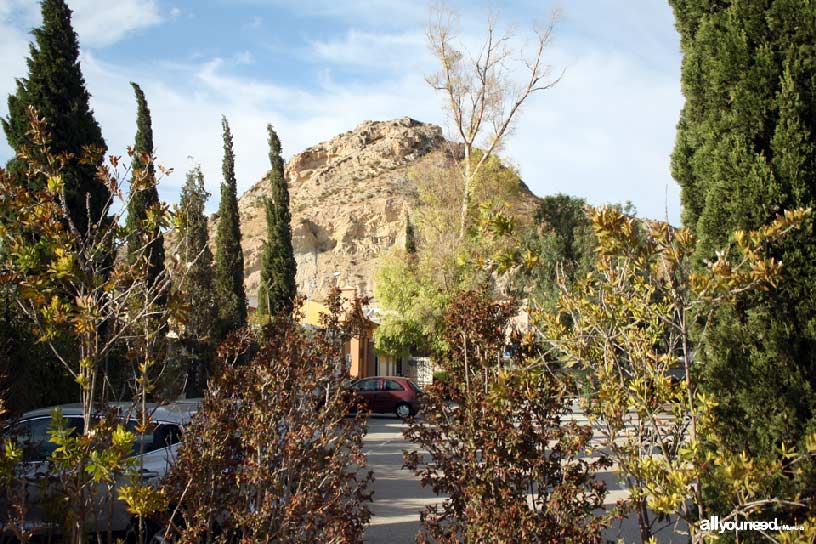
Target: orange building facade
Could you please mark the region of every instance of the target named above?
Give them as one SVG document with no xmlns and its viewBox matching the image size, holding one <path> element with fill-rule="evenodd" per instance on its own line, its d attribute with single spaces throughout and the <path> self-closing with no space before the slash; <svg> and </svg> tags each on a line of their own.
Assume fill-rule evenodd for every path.
<svg viewBox="0 0 816 544">
<path fill-rule="evenodd" d="M 368 318 L 362 331 L 344 344 L 344 355 L 347 367 L 352 378 L 357 379 L 380 374 L 380 356 L 374 352 L 374 333 L 378 325 Z M 320 327 L 321 316 L 329 313 L 329 309 L 321 303 L 314 300 L 308 300 L 303 304 L 301 323 L 314 327 Z M 341 289 L 344 305 L 350 305 L 356 296 L 356 289 L 352 288 Z M 387 356 L 381 358 L 388 360 Z"/>
</svg>

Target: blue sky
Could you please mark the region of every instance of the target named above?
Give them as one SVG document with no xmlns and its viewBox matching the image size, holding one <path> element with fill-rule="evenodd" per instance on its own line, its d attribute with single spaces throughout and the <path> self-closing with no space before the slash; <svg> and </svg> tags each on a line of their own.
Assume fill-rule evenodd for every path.
<svg viewBox="0 0 816 544">
<path fill-rule="evenodd" d="M 235 137 L 239 193 L 258 181 L 268 168 L 264 126 L 271 121 L 278 131 L 287 157 L 369 119 L 380 120 L 406 116 L 447 126 L 443 100 L 423 80 L 437 67 L 426 46 L 424 29 L 430 15 L 428 2 L 373 0 L 68 0 L 82 47 L 82 65 L 93 106 L 111 153 L 123 154 L 135 135 L 135 104 L 129 80 L 142 85 L 153 113 L 157 158 L 176 172 L 161 182 L 162 198 L 175 203 L 187 169 L 195 162 L 202 164 L 209 192 L 218 195 L 221 151 L 220 114 L 228 115 Z M 657 0 L 521 0 L 491 4 L 522 44 L 536 21 L 546 21 L 555 6 L 563 13 L 545 61 L 567 74 L 554 89 L 532 96 L 501 153 L 503 158 L 515 165 L 530 188 L 539 195 L 563 192 L 583 197 L 593 204 L 631 200 L 642 216 L 663 219 L 667 210 L 671 223 L 680 223 L 679 189 L 669 174 L 669 160 L 682 101 L 679 82 L 679 43 L 668 2 Z M 0 0 L 0 96 L 14 91 L 14 78 L 24 76 L 29 30 L 40 23 L 36 0 Z M 459 13 L 463 43 L 477 44 L 488 12 L 488 3 L 449 2 Z M 6 162 L 12 151 L 0 137 L 0 161 Z M 0 116 L 8 113 L 4 98 L 0 103 Z M 209 203 L 210 212 L 217 207 L 216 195 Z"/>
</svg>

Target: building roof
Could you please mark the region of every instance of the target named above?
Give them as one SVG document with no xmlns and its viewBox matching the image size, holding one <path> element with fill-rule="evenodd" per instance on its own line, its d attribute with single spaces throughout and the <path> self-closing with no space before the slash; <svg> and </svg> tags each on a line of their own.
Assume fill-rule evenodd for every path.
<svg viewBox="0 0 816 544">
<path fill-rule="evenodd" d="M 305 301 L 300 309 L 300 316 L 299 321 L 303 326 L 322 327 L 321 321 L 321 317 L 330 314 L 330 309 L 321 302 L 311 299 Z M 365 317 L 373 327 L 377 327 L 378 323 L 373 319 L 374 315 L 373 308 L 367 307 L 364 312 Z M 354 295 L 349 292 L 353 290 L 356 295 L 356 290 L 352 288 L 347 288 L 342 290 L 346 304 Z M 345 296 L 347 292 L 350 296 Z"/>
</svg>

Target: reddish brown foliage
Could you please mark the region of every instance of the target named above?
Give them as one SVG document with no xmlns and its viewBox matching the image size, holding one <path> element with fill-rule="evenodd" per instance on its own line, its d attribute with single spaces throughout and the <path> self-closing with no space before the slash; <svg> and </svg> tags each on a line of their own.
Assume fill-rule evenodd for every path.
<svg viewBox="0 0 816 544">
<path fill-rule="evenodd" d="M 346 417 L 355 402 L 345 385 L 348 377 L 341 355 L 341 343 L 355 322 L 351 319 L 340 320 L 340 301 L 335 295 L 332 305 L 334 313 L 326 318 L 326 329 L 308 332 L 292 319 L 279 318 L 262 332 L 259 351 L 246 363 L 239 362 L 251 345 L 247 333 L 232 336 L 220 351 L 224 367 L 222 375 L 211 382 L 202 406 L 185 436 L 180 456 L 167 485 L 179 507 L 173 527 L 182 542 L 215 541 L 266 542 L 360 542 L 369 514 L 366 504 L 373 473 L 363 473 L 362 438 L 366 429 L 363 410 L 355 417 Z"/>
<path fill-rule="evenodd" d="M 438 361 L 451 380 L 430 387 L 423 401 L 424 419 L 412 422 L 405 436 L 430 453 L 428 457 L 416 452 L 406 454 L 406 465 L 417 473 L 436 492 L 450 497 L 442 504 L 428 507 L 422 515 L 423 529 L 417 541 L 432 542 L 545 542 L 549 543 L 598 542 L 605 519 L 597 515 L 607 491 L 603 483 L 595 479 L 595 472 L 609 465 L 604 458 L 583 458 L 592 434 L 591 429 L 563 419 L 570 410 L 570 388 L 566 377 L 557 377 L 527 357 L 502 358 L 507 326 L 516 308 L 511 302 L 493 302 L 485 290 L 464 293 L 452 302 L 446 316 L 445 338 L 450 350 Z"/>
</svg>

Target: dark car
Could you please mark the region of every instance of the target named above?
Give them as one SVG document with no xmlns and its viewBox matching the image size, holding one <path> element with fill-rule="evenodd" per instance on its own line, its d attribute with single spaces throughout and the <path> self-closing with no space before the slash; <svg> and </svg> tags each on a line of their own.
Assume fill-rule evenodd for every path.
<svg viewBox="0 0 816 544">
<path fill-rule="evenodd" d="M 412 381 L 403 377 L 379 376 L 360 379 L 352 384 L 353 389 L 364 398 L 371 412 L 381 414 L 394 414 L 398 417 L 403 418 L 416 414 L 419 408 L 417 400 L 419 389 Z"/>
</svg>

